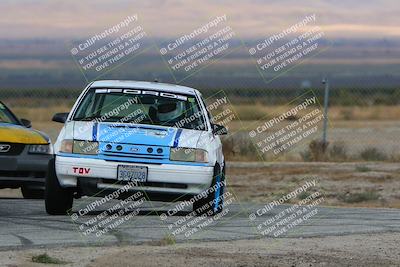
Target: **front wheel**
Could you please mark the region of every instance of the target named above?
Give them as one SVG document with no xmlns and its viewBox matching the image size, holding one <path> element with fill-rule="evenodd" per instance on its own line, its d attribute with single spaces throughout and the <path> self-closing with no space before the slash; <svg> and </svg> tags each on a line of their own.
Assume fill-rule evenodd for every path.
<svg viewBox="0 0 400 267">
<path fill-rule="evenodd" d="M 49 163 L 47 176 L 45 182 L 45 202 L 46 212 L 51 215 L 66 215 L 68 211 L 72 208 L 73 202 L 73 191 L 69 189 L 63 188 L 60 185 L 56 175 L 55 168 L 55 159 L 51 159 Z"/>
<path fill-rule="evenodd" d="M 221 169 L 219 165 L 216 165 L 214 168 L 213 180 L 211 186 L 208 190 L 206 196 L 199 199 L 193 203 L 193 209 L 197 215 L 201 215 L 205 214 L 208 216 L 212 216 L 219 213 L 223 210 L 223 201 L 224 201 L 223 197 L 225 185 L 225 168 Z"/>
</svg>

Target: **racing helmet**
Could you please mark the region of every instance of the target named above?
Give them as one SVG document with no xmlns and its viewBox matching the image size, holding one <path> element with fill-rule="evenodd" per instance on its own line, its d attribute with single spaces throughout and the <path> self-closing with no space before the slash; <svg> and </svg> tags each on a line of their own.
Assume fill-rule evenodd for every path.
<svg viewBox="0 0 400 267">
<path fill-rule="evenodd" d="M 176 119 L 176 118 L 180 117 L 185 110 L 185 106 L 183 101 L 180 101 L 176 102 L 167 102 L 159 103 L 157 107 L 158 113 L 157 113 L 159 121 L 164 122 Z"/>
</svg>

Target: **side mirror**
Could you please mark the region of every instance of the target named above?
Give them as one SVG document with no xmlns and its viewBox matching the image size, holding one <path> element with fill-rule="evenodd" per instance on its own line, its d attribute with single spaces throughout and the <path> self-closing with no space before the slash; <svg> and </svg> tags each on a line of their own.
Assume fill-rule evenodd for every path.
<svg viewBox="0 0 400 267">
<path fill-rule="evenodd" d="M 23 126 L 25 126 L 27 128 L 31 128 L 32 126 L 31 121 L 26 119 L 20 119 L 21 122 Z"/>
<path fill-rule="evenodd" d="M 53 116 L 52 121 L 61 123 L 65 123 L 65 121 L 66 121 L 69 114 L 70 113 L 57 113 Z"/>
<path fill-rule="evenodd" d="M 216 124 L 212 124 L 213 132 L 213 134 L 218 135 L 224 135 L 228 134 L 228 131 L 224 126 Z"/>
</svg>

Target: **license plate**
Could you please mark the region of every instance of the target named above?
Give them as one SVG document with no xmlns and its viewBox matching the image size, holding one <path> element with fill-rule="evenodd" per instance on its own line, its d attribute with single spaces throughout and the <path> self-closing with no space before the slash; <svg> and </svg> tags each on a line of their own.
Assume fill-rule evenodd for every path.
<svg viewBox="0 0 400 267">
<path fill-rule="evenodd" d="M 139 166 L 123 165 L 119 165 L 118 168 L 117 180 L 122 181 L 131 181 L 146 182 L 147 180 L 148 169 L 147 167 Z"/>
</svg>

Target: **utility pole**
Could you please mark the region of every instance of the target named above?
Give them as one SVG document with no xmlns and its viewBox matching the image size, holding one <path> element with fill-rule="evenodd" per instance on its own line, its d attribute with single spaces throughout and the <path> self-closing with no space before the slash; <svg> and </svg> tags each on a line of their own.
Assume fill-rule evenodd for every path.
<svg viewBox="0 0 400 267">
<path fill-rule="evenodd" d="M 325 86 L 324 99 L 324 112 L 323 131 L 323 135 L 322 140 L 324 145 L 327 145 L 327 131 L 328 113 L 328 107 L 329 99 L 328 101 L 329 95 L 329 82 L 327 77 L 326 77 L 322 80 L 322 84 L 326 85 Z"/>
</svg>

